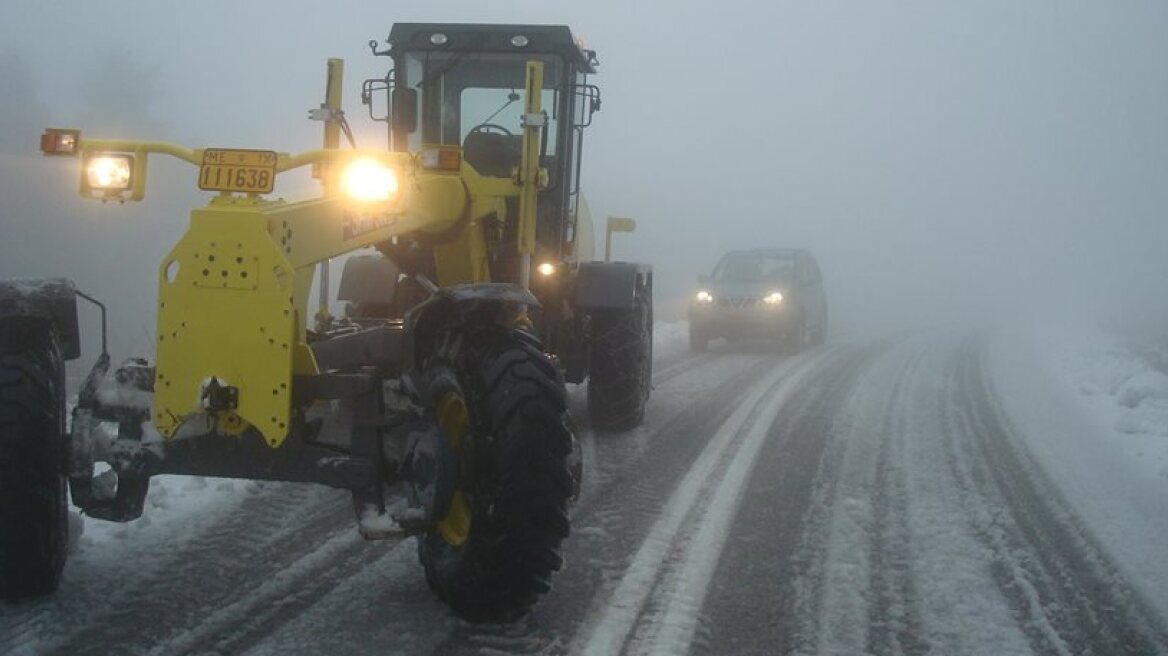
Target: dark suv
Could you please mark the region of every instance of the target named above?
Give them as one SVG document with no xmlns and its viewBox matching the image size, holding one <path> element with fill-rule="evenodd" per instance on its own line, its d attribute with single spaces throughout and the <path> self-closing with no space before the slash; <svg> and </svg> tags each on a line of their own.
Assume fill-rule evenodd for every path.
<svg viewBox="0 0 1168 656">
<path fill-rule="evenodd" d="M 820 270 L 812 254 L 805 249 L 755 249 L 730 251 L 721 258 L 710 276 L 699 277 L 699 287 L 690 303 L 688 315 L 690 344 L 694 350 L 704 350 L 711 339 L 779 339 L 789 351 L 796 352 L 807 344 L 817 345 L 824 341 L 827 329 L 827 308 Z"/>
</svg>

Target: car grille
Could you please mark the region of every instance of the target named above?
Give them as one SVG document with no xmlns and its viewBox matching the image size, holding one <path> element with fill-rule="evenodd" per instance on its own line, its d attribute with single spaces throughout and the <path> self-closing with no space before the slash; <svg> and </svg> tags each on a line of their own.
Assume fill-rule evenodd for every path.
<svg viewBox="0 0 1168 656">
<path fill-rule="evenodd" d="M 719 297 L 717 300 L 719 306 L 723 307 L 746 308 L 753 307 L 759 302 L 757 298 L 749 297 Z"/>
</svg>

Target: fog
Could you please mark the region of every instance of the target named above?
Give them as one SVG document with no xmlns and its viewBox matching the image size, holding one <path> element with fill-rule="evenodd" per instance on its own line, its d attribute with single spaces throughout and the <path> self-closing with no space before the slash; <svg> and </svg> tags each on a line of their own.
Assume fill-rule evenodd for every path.
<svg viewBox="0 0 1168 656">
<path fill-rule="evenodd" d="M 201 202 L 191 167 L 154 156 L 144 203 L 105 206 L 78 198 L 76 162 L 41 158 L 36 146 L 43 126 L 80 127 L 86 135 L 297 151 L 318 147 L 321 127 L 305 117 L 322 100 L 326 57 L 346 59 L 345 103 L 360 146 L 383 144 L 383 125 L 369 122 L 357 100 L 361 79 L 384 76 L 389 60 L 370 56 L 367 40 L 384 40 L 393 21 L 566 23 L 598 53 L 604 104 L 585 140 L 584 188 L 594 216 L 634 216 L 639 230 L 614 237 L 616 257 L 651 262 L 656 268 L 658 318 L 679 318 L 699 276 L 728 248 L 798 245 L 815 251 L 824 270 L 835 331 L 847 332 L 973 321 L 1003 323 L 1040 318 L 1162 332 L 1168 317 L 1168 5 L 1157 2 L 606 2 L 358 2 L 45 3 L 4 0 L 0 29 L 0 276 L 66 275 L 107 301 L 116 314 L 115 356 L 150 347 L 157 264 L 185 227 L 188 209 Z M 312 182 L 297 177 L 279 189 L 290 196 L 312 192 Z"/>
</svg>

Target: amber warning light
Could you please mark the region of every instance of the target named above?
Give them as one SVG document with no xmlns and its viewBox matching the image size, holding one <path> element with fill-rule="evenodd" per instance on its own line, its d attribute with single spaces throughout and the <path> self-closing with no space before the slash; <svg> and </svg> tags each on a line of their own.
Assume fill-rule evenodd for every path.
<svg viewBox="0 0 1168 656">
<path fill-rule="evenodd" d="M 78 148 L 80 141 L 80 130 L 72 129 L 47 128 L 41 136 L 41 150 L 45 155 L 54 156 L 77 156 Z"/>
</svg>

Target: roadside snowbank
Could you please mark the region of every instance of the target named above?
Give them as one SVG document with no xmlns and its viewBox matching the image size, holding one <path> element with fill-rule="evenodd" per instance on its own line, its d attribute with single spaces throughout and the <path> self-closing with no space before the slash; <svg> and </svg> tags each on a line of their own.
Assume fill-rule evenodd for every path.
<svg viewBox="0 0 1168 656">
<path fill-rule="evenodd" d="M 1047 332 L 1042 334 L 1000 333 L 992 345 L 987 364 L 998 397 L 1027 446 L 1083 518 L 1094 538 L 1102 544 L 1125 574 L 1163 614 L 1168 615 L 1168 567 L 1164 567 L 1164 545 L 1168 543 L 1168 376 L 1156 371 L 1114 339 L 1105 336 Z"/>
</svg>

